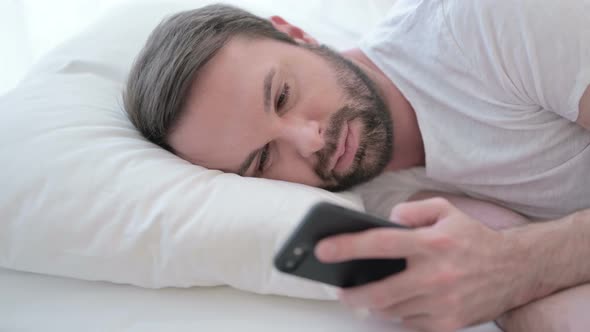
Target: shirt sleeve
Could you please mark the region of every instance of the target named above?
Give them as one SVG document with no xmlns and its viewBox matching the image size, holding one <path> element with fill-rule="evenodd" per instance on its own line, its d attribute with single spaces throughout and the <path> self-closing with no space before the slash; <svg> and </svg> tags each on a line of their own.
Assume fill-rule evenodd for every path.
<svg viewBox="0 0 590 332">
<path fill-rule="evenodd" d="M 445 0 L 448 24 L 464 53 L 472 60 L 473 70 L 479 73 L 482 77 L 501 87 L 510 99 L 529 105 L 537 105 L 542 109 L 556 113 L 574 122 L 578 119 L 580 99 L 590 83 L 590 0 L 512 0 L 508 1 L 486 0 L 475 1 L 453 0 Z"/>
<path fill-rule="evenodd" d="M 383 173 L 373 180 L 355 187 L 352 192 L 360 196 L 367 212 L 388 220 L 391 211 L 393 207 L 408 200 L 413 195 L 421 191 L 435 191 L 453 194 L 461 194 L 460 189 L 452 185 L 436 181 L 427 177 L 424 167 L 418 167 L 414 168 L 392 172 L 388 171 Z"/>
</svg>

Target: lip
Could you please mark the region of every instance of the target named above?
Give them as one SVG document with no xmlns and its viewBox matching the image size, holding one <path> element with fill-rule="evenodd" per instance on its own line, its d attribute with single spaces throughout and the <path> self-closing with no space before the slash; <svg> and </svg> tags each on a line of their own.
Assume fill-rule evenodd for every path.
<svg viewBox="0 0 590 332">
<path fill-rule="evenodd" d="M 343 127 L 340 134 L 337 148 L 330 161 L 330 165 L 329 167 L 330 171 L 333 171 L 339 160 L 345 152 L 346 148 L 346 141 L 348 136 L 349 128 L 349 123 L 347 122 Z"/>
<path fill-rule="evenodd" d="M 343 152 L 338 159 L 334 167 L 333 171 L 340 173 L 343 173 L 350 169 L 354 161 L 359 144 L 358 133 L 358 126 L 353 126 L 353 124 L 349 122 L 347 125 L 346 138 L 345 136 Z"/>
<path fill-rule="evenodd" d="M 353 126 L 358 123 L 347 122 L 343 127 L 338 143 L 338 146 L 334 154 L 330 163 L 330 168 L 331 172 L 342 173 L 346 171 L 351 167 L 359 145 L 358 134 L 358 126 Z"/>
</svg>

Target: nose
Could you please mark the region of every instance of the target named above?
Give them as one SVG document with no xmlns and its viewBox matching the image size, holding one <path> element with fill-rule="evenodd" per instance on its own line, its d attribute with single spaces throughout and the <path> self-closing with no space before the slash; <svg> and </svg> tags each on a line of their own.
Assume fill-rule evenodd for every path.
<svg viewBox="0 0 590 332">
<path fill-rule="evenodd" d="M 325 143 L 322 133 L 321 127 L 318 121 L 302 119 L 290 119 L 285 121 L 281 133 L 282 138 L 293 145 L 297 151 L 302 157 L 307 158 L 323 148 Z"/>
</svg>

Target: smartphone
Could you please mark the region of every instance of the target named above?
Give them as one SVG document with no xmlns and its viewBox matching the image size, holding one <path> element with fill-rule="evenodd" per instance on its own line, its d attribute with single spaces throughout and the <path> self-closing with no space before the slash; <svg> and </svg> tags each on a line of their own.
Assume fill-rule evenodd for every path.
<svg viewBox="0 0 590 332">
<path fill-rule="evenodd" d="M 363 213 L 328 203 L 323 202 L 314 205 L 275 256 L 274 264 L 277 269 L 286 273 L 342 288 L 355 287 L 379 280 L 402 271 L 406 268 L 406 261 L 403 257 L 388 259 L 364 259 L 354 260 L 337 263 L 322 263 L 315 257 L 314 250 L 317 243 L 324 238 L 339 234 L 359 232 L 378 227 L 400 228 L 407 229 L 407 227 Z"/>
</svg>

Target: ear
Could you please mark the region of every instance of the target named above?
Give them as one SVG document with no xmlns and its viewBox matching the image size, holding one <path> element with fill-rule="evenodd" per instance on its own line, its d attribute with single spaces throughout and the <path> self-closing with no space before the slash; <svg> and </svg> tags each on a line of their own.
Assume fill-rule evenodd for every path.
<svg viewBox="0 0 590 332">
<path fill-rule="evenodd" d="M 278 30 L 288 35 L 292 38 L 297 42 L 301 44 L 305 44 L 320 45 L 317 41 L 302 30 L 298 27 L 290 24 L 286 20 L 279 16 L 271 16 L 270 19 L 271 24 Z"/>
</svg>

